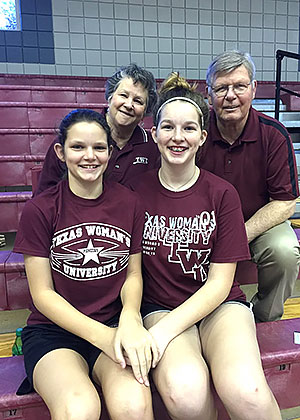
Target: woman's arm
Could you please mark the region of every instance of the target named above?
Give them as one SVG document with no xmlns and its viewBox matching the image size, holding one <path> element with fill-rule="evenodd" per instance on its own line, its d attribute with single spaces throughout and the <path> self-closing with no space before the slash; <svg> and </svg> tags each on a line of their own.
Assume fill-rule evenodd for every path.
<svg viewBox="0 0 300 420">
<path fill-rule="evenodd" d="M 25 266 L 31 295 L 34 304 L 40 312 L 53 322 L 66 330 L 86 340 L 102 350 L 111 358 L 118 363 L 116 359 L 113 347 L 114 338 L 116 333 L 116 329 L 110 328 L 101 323 L 90 318 L 79 311 L 75 308 L 54 290 L 49 259 L 46 258 L 24 255 Z"/>
<path fill-rule="evenodd" d="M 124 367 L 126 366 L 123 350 L 126 352 L 126 358 L 129 359 L 134 375 L 139 382 L 149 386 L 148 375 L 151 365 L 155 366 L 158 360 L 158 353 L 156 344 L 152 336 L 143 326 L 140 311 L 140 307 L 143 287 L 142 283 L 141 266 L 141 253 L 130 255 L 128 264 L 126 280 L 121 290 L 121 299 L 123 304 L 123 308 L 120 317 L 119 325 L 115 341 L 115 349 L 116 357 L 120 364 Z"/>
<path fill-rule="evenodd" d="M 221 304 L 227 297 L 231 289 L 236 267 L 236 263 L 211 263 L 206 283 L 196 292 L 189 298 L 179 306 L 170 312 L 153 326 L 149 330 L 158 345 L 160 358 L 161 358 L 168 344 L 177 336 L 191 326 L 209 314 Z"/>
</svg>

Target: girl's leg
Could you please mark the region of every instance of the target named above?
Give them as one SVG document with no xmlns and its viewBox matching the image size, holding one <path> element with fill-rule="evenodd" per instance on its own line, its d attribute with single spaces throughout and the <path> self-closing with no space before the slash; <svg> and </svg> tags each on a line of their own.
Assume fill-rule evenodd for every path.
<svg viewBox="0 0 300 420">
<path fill-rule="evenodd" d="M 40 394 L 50 411 L 52 420 L 99 420 L 101 411 L 100 399 L 97 392 L 88 375 L 89 371 L 87 363 L 79 354 L 72 350 L 66 349 L 57 349 L 48 353 L 40 359 L 34 369 L 33 376 L 33 382 L 35 390 Z"/>
<path fill-rule="evenodd" d="M 139 384 L 134 377 L 131 367 L 127 367 L 123 369 L 116 363 L 108 357 L 105 353 L 101 353 L 94 366 L 93 373 L 94 380 L 101 385 L 104 398 L 111 420 L 153 420 L 152 399 L 150 387 Z"/>
<path fill-rule="evenodd" d="M 232 419 L 237 420 L 280 420 L 281 416 L 277 403 L 266 381 L 262 367 L 259 350 L 256 338 L 256 332 L 253 314 L 245 305 L 229 303 L 222 305 L 203 320 L 199 329 L 204 355 L 210 368 L 216 390 Z"/>
<path fill-rule="evenodd" d="M 210 387 L 210 379 L 208 369 L 204 360 L 201 354 L 202 350 L 197 329 L 195 326 L 190 328 L 173 340 L 168 346 L 162 358 L 156 368 L 152 370 L 152 376 L 155 384 L 164 402 L 170 416 L 174 420 L 216 420 L 216 411 Z M 155 313 L 145 318 L 145 328 L 149 328 L 158 322 L 166 313 Z"/>
</svg>

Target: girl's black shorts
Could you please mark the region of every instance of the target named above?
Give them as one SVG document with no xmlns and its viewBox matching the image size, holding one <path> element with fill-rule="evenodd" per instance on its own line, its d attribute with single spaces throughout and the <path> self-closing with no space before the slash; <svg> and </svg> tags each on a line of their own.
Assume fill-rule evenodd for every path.
<svg viewBox="0 0 300 420">
<path fill-rule="evenodd" d="M 161 312 L 170 312 L 171 310 L 159 304 L 151 303 L 147 303 L 143 302 L 141 306 L 141 314 L 143 319 L 144 319 L 150 315 Z M 253 303 L 237 299 L 233 299 L 233 300 L 226 301 L 222 303 L 222 305 L 227 304 L 239 304 L 245 306 L 252 312 Z M 201 320 L 195 324 L 199 327 Z"/>
<path fill-rule="evenodd" d="M 101 350 L 85 340 L 67 331 L 55 324 L 37 324 L 26 326 L 22 332 L 22 346 L 24 358 L 25 369 L 27 376 L 17 391 L 17 395 L 23 395 L 33 391 L 33 371 L 38 361 L 46 354 L 54 350 L 63 348 L 73 350 L 82 356 L 86 361 L 89 367 L 89 375 L 91 376 L 94 365 L 101 352 Z M 108 321 L 104 323 L 111 327 L 117 327 L 119 318 L 119 314 Z"/>
</svg>

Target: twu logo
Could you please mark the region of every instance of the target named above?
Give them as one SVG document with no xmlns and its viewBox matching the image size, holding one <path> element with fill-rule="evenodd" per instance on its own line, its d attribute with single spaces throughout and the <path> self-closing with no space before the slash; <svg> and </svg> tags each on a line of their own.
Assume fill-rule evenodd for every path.
<svg viewBox="0 0 300 420">
<path fill-rule="evenodd" d="M 148 164 L 148 158 L 146 157 L 135 157 L 135 162 L 134 160 L 133 165 L 138 164 Z"/>
<path fill-rule="evenodd" d="M 178 263 L 181 265 L 182 269 L 185 274 L 193 274 L 194 280 L 201 282 L 205 282 L 207 279 L 207 274 L 204 266 L 209 264 L 208 258 L 210 254 L 211 250 L 209 249 L 207 250 L 189 249 L 186 244 L 186 247 L 176 243 L 171 245 L 171 252 L 168 258 L 169 262 Z"/>
</svg>

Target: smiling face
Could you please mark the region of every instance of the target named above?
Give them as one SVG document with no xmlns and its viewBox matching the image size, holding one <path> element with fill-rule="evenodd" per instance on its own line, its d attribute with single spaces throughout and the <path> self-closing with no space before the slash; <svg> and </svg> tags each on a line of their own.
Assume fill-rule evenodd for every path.
<svg viewBox="0 0 300 420">
<path fill-rule="evenodd" d="M 159 148 L 162 157 L 162 161 L 168 164 L 174 165 L 194 164 L 196 154 L 199 148 L 205 141 L 207 134 L 205 130 L 201 131 L 200 117 L 198 112 L 194 105 L 180 100 L 176 100 L 169 103 L 162 109 L 158 126 L 152 128 L 152 135 Z"/>
<path fill-rule="evenodd" d="M 248 72 L 245 66 L 242 65 L 231 72 L 226 74 L 222 73 L 218 74 L 214 80 L 212 88 L 215 89 L 223 86 L 243 84 L 249 85 L 245 93 L 237 95 L 232 88 L 228 89 L 227 94 L 223 97 L 217 97 L 213 90 L 209 88 L 209 103 L 213 106 L 218 120 L 223 124 L 232 123 L 242 125 L 246 123 L 251 105 L 253 98 L 254 100 L 256 89 L 256 81 L 254 81 L 250 84 L 250 80 Z"/>
<path fill-rule="evenodd" d="M 134 84 L 132 78 L 123 78 L 119 85 L 109 100 L 108 120 L 111 125 L 119 127 L 135 127 L 143 118 L 147 105 L 148 91 L 139 83 Z"/>
<path fill-rule="evenodd" d="M 102 180 L 103 174 L 107 166 L 110 152 L 107 140 L 107 135 L 104 129 L 96 122 L 82 122 L 74 123 L 68 130 L 65 142 L 64 147 L 58 143 L 55 144 L 55 150 L 59 158 L 66 163 L 68 170 L 68 177 L 70 188 L 76 195 L 81 196 L 84 189 L 91 190 L 94 186 L 97 191 L 100 185 L 102 189 Z"/>
</svg>

